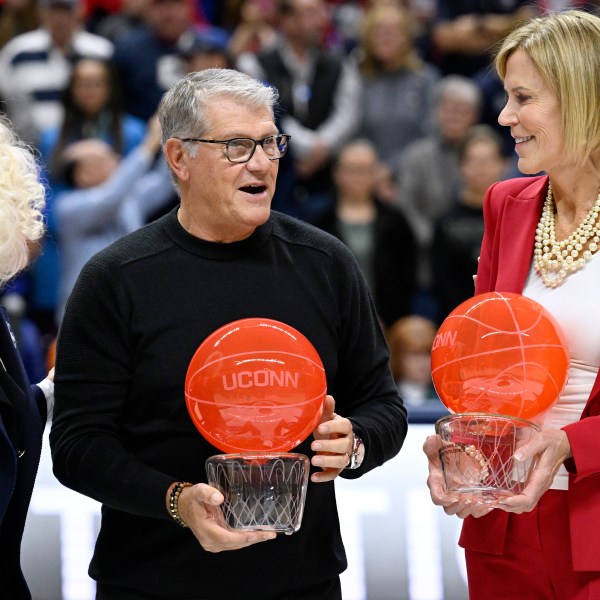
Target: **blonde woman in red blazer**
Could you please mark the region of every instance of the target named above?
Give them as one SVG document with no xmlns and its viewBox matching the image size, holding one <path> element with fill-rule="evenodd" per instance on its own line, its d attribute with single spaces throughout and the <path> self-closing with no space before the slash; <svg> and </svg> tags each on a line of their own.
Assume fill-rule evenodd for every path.
<svg viewBox="0 0 600 600">
<path fill-rule="evenodd" d="M 538 295 L 553 309 L 568 338 L 571 361 L 567 386 L 556 404 L 559 426 L 548 426 L 544 420 L 541 434 L 519 450 L 522 459 L 537 456 L 537 464 L 523 493 L 490 505 L 467 501 L 456 494 L 446 492 L 438 458 L 439 438 L 431 435 L 423 446 L 430 463 L 428 483 L 433 501 L 449 513 L 465 519 L 459 544 L 465 548 L 470 598 L 476 600 L 494 598 L 532 600 L 600 600 L 600 474 L 600 321 L 597 309 L 600 286 L 600 124 L 600 18 L 576 10 L 534 18 L 507 36 L 496 58 L 496 67 L 507 91 L 507 101 L 498 122 L 511 128 L 520 171 L 525 174 L 548 173 L 542 176 L 525 177 L 497 183 L 487 191 L 484 206 L 485 230 L 476 282 L 476 294 L 494 290 Z M 583 362 L 578 352 L 582 344 L 589 352 Z M 571 244 L 559 245 L 576 231 L 577 235 Z"/>
</svg>

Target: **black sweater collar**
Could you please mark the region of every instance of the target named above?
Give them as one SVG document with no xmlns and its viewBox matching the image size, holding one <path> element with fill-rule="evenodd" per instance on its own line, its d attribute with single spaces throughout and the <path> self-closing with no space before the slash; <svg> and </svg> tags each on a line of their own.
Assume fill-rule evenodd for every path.
<svg viewBox="0 0 600 600">
<path fill-rule="evenodd" d="M 204 240 L 187 232 L 179 222 L 177 216 L 178 206 L 167 214 L 163 221 L 166 231 L 173 241 L 188 252 L 211 259 L 232 259 L 244 257 L 255 250 L 263 246 L 271 237 L 273 226 L 273 217 L 272 213 L 265 225 L 260 226 L 247 238 L 241 241 L 228 243 L 212 242 Z"/>
</svg>

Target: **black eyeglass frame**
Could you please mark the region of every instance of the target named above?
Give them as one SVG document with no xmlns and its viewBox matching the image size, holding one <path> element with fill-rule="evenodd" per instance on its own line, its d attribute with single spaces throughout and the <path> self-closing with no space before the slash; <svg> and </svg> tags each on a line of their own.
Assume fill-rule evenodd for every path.
<svg viewBox="0 0 600 600">
<path fill-rule="evenodd" d="M 252 138 L 241 137 L 233 138 L 226 140 L 214 140 L 195 138 L 176 138 L 181 141 L 186 142 L 192 142 L 216 144 L 225 144 L 225 155 L 228 160 L 235 164 L 242 164 L 250 161 L 254 154 L 258 145 L 264 148 L 264 144 L 269 140 L 273 139 L 282 138 L 285 144 L 283 151 L 280 150 L 280 156 L 276 157 L 270 157 L 266 151 L 267 158 L 272 161 L 278 160 L 286 154 L 289 142 L 292 136 L 288 134 L 278 134 L 268 136 L 259 141 Z M 229 144 L 241 140 L 245 140 L 253 142 L 254 145 L 248 157 L 243 160 L 231 160 L 229 153 Z M 276 144 L 278 147 L 282 144 Z"/>
</svg>

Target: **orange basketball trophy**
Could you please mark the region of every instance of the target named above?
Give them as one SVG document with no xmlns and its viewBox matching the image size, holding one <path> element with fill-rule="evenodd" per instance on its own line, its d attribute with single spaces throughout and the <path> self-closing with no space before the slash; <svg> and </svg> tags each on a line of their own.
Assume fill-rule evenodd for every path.
<svg viewBox="0 0 600 600">
<path fill-rule="evenodd" d="M 500 496 L 520 493 L 526 484 L 532 461 L 517 462 L 513 457 L 516 450 L 538 432 L 539 428 L 533 421 L 556 402 L 566 382 L 569 360 L 565 337 L 551 314 L 537 302 L 520 294 L 492 292 L 478 295 L 459 305 L 443 322 L 434 341 L 431 358 L 433 383 L 442 401 L 452 414 L 437 420 L 436 429 L 442 440 L 440 457 L 447 490 L 476 495 L 478 501 L 493 501 Z"/>
<path fill-rule="evenodd" d="M 216 515 L 223 526 L 232 530 L 267 530 L 292 534 L 300 528 L 304 506 L 310 465 L 308 457 L 302 454 L 288 452 L 311 434 L 322 415 L 327 385 L 324 369 L 318 353 L 306 337 L 290 326 L 272 319 L 248 318 L 229 323 L 213 333 L 201 344 L 192 358 L 186 375 L 185 392 L 187 409 L 194 424 L 207 441 L 226 453 L 210 457 L 206 463 L 208 483 L 222 492 L 226 499 Z"/>
</svg>

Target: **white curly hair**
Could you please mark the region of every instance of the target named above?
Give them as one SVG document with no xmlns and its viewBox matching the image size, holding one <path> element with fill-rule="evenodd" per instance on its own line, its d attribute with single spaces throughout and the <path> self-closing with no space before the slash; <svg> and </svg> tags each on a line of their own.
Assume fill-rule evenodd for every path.
<svg viewBox="0 0 600 600">
<path fill-rule="evenodd" d="M 39 170 L 34 151 L 17 137 L 9 121 L 4 116 L 0 116 L 0 286 L 27 266 L 32 249 L 44 233 L 44 221 L 42 212 L 45 205 L 45 189 L 39 178 Z"/>
</svg>

